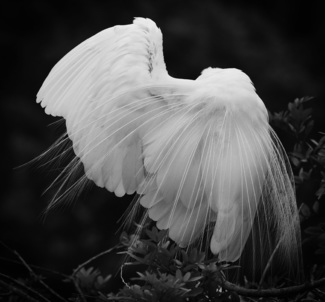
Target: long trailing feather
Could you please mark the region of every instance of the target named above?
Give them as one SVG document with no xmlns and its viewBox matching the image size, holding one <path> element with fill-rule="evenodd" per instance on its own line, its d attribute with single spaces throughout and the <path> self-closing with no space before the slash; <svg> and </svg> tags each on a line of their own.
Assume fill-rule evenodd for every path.
<svg viewBox="0 0 325 302">
<path fill-rule="evenodd" d="M 299 246 L 299 223 L 292 178 L 288 161 L 280 142 L 268 123 L 267 111 L 247 75 L 236 69 L 207 68 L 195 81 L 173 78 L 168 75 L 163 58 L 161 33 L 152 20 L 137 18 L 132 25 L 120 26 L 107 29 L 88 39 L 68 53 L 53 69 L 41 87 L 37 99 L 48 114 L 61 116 L 66 120 L 67 134 L 56 146 L 63 146 L 69 137 L 76 157 L 64 169 L 55 181 L 64 178 L 49 207 L 54 206 L 68 195 L 82 189 L 87 179 L 119 196 L 136 193 L 139 197 L 134 208 L 140 205 L 147 211 L 143 219 L 148 217 L 155 221 L 158 228 L 168 230 L 168 236 L 182 247 L 188 247 L 196 243 L 201 244 L 205 232 L 209 230 L 210 250 L 222 261 L 246 263 L 248 255 L 253 269 L 267 267 L 267 262 L 275 251 L 279 260 L 297 265 L 300 261 Z M 84 168 L 85 175 L 75 182 L 73 173 Z"/>
</svg>

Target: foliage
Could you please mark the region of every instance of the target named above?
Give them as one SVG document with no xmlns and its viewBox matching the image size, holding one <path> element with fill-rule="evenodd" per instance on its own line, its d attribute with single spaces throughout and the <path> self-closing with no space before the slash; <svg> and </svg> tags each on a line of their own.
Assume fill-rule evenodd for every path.
<svg viewBox="0 0 325 302">
<path fill-rule="evenodd" d="M 300 209 L 300 217 L 302 225 L 303 235 L 303 246 L 314 245 L 310 248 L 315 254 L 319 254 L 325 255 L 325 224 L 324 224 L 325 210 L 325 133 L 319 132 L 313 135 L 317 138 L 311 137 L 315 123 L 312 117 L 312 108 L 305 108 L 313 98 L 309 97 L 303 97 L 305 98 L 295 99 L 294 102 L 288 104 L 288 110 L 273 114 L 270 114 L 270 122 L 277 128 L 282 130 L 290 137 L 294 143 L 290 146 L 291 150 L 288 153 L 293 168 L 296 187 L 298 204 Z"/>
<path fill-rule="evenodd" d="M 137 277 L 131 278 L 132 281 L 136 281 L 137 285 L 130 285 L 126 284 L 116 295 L 110 295 L 108 299 L 126 301 L 130 299 L 133 301 L 207 301 L 212 297 L 217 297 L 221 299 L 225 294 L 221 289 L 221 282 L 225 279 L 224 270 L 230 269 L 231 266 L 217 263 L 217 258 L 206 260 L 206 253 L 194 248 L 188 251 L 180 248 L 174 243 L 170 242 L 166 236 L 166 231 L 160 231 L 154 226 L 152 229 L 145 229 L 146 239 L 142 239 L 132 236 L 128 237 L 126 233 L 122 234 L 121 241 L 127 249 L 127 255 L 133 259 L 131 265 L 143 265 L 147 270 L 143 273 L 137 272 Z M 228 293 L 226 294 L 235 296 L 237 295 Z"/>
<path fill-rule="evenodd" d="M 76 275 L 76 279 L 80 287 L 85 290 L 88 294 L 93 295 L 94 295 L 99 291 L 103 290 L 111 278 L 111 275 L 103 276 L 102 276 L 100 271 L 97 269 L 92 268 L 94 267 L 90 267 L 86 270 L 83 266 L 80 270 Z"/>
<path fill-rule="evenodd" d="M 120 238 L 120 244 L 113 249 L 101 253 L 88 260 L 76 268 L 71 275 L 67 275 L 28 265 L 18 253 L 3 245 L 15 256 L 17 260 L 10 260 L 13 266 L 15 262 L 23 266 L 28 275 L 12 276 L 10 272 L 0 273 L 0 301 L 122 301 L 154 302 L 159 301 L 274 301 L 324 301 L 325 270 L 324 266 L 325 244 L 324 202 L 325 190 L 325 134 L 314 130 L 315 123 L 312 118 L 312 110 L 308 106 L 313 98 L 305 97 L 288 104 L 288 109 L 278 113 L 270 114 L 270 122 L 278 133 L 285 146 L 289 158 L 292 165 L 297 192 L 297 197 L 302 227 L 305 268 L 308 282 L 298 288 L 288 288 L 284 279 L 260 285 L 246 281 L 241 287 L 226 280 L 227 273 L 237 269 L 234 265 L 218 263 L 217 259 L 194 247 L 187 250 L 179 247 L 167 237 L 166 231 L 160 231 L 155 227 L 145 226 L 142 232 L 130 235 L 123 232 Z M 100 270 L 90 265 L 92 261 L 115 250 L 124 256 L 119 276 L 112 274 L 102 274 Z M 117 278 L 123 280 L 118 290 L 111 285 Z"/>
</svg>

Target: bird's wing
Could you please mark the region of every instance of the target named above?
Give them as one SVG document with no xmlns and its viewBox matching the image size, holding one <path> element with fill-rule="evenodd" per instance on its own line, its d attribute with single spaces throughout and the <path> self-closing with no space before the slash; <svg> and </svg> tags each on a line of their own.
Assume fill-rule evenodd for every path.
<svg viewBox="0 0 325 302">
<path fill-rule="evenodd" d="M 169 229 L 169 237 L 185 247 L 202 233 L 210 216 L 209 205 L 203 194 L 200 142 L 205 139 L 205 119 L 199 97 L 189 103 L 184 100 L 196 85 L 194 81 L 169 78 L 163 59 L 161 32 L 150 19 L 136 19 L 132 25 L 119 26 L 105 30 L 87 40 L 68 53 L 53 69 L 45 81 L 38 94 L 38 100 L 48 114 L 63 116 L 66 122 L 68 136 L 72 140 L 74 152 L 83 164 L 86 176 L 97 184 L 120 196 L 137 192 L 142 195 L 141 204 L 148 209 L 148 216 L 156 221 L 159 229 Z M 73 164 L 69 169 L 74 170 Z"/>
<path fill-rule="evenodd" d="M 84 106 L 92 105 L 94 109 L 116 96 L 143 83 L 168 76 L 164 62 L 162 48 L 162 33 L 150 19 L 136 18 L 133 24 L 113 27 L 102 31 L 81 43 L 60 60 L 54 67 L 44 82 L 37 96 L 37 101 L 45 108 L 45 112 L 54 116 L 71 117 L 77 117 L 89 108 Z"/>
<path fill-rule="evenodd" d="M 68 137 L 72 140 L 74 152 L 83 164 L 86 176 L 97 184 L 120 196 L 137 192 L 142 195 L 141 204 L 148 209 L 149 217 L 156 221 L 159 229 L 169 229 L 169 237 L 185 247 L 201 234 L 204 230 L 209 212 L 209 205 L 203 195 L 200 172 L 199 146 L 205 130 L 204 121 L 197 124 L 202 118 L 202 110 L 200 102 L 186 103 L 185 98 L 194 89 L 195 81 L 169 78 L 163 59 L 161 33 L 152 20 L 138 18 L 130 25 L 113 27 L 105 30 L 87 40 L 68 53 L 53 69 L 45 81 L 38 94 L 37 99 L 45 109 L 46 113 L 56 116 L 62 116 L 66 121 Z M 77 166 L 70 165 L 69 169 L 73 171 Z"/>
<path fill-rule="evenodd" d="M 72 140 L 74 152 L 83 164 L 86 176 L 97 184 L 120 196 L 136 192 L 141 195 L 140 204 L 148 209 L 148 216 L 156 222 L 159 229 L 168 229 L 170 238 L 182 246 L 187 246 L 200 236 L 209 222 L 215 222 L 210 248 L 214 254 L 219 254 L 221 260 L 234 261 L 238 259 L 249 235 L 258 205 L 262 199 L 263 211 L 267 217 L 267 203 L 261 198 L 265 187 L 265 175 L 269 175 L 271 189 L 267 192 L 275 206 L 282 205 L 280 191 L 285 191 L 286 184 L 290 185 L 290 181 L 282 178 L 273 171 L 284 171 L 277 156 L 277 149 L 272 146 L 265 106 L 258 97 L 248 77 L 238 70 L 227 71 L 208 69 L 195 81 L 169 78 L 163 59 L 161 32 L 151 20 L 139 18 L 131 25 L 109 28 L 88 39 L 70 52 L 54 67 L 38 93 L 37 99 L 49 114 L 63 117 L 66 121 L 68 137 Z M 275 209 L 277 221 L 283 221 L 284 228 L 294 225 L 286 221 L 295 199 L 290 199 L 288 203 Z M 73 165 L 67 166 L 72 172 L 78 167 Z M 283 187 L 277 186 L 277 180 Z"/>
<path fill-rule="evenodd" d="M 153 21 L 149 19 L 137 18 L 132 25 L 117 26 L 104 30 L 77 46 L 55 65 L 43 84 L 37 96 L 37 100 L 45 109 L 46 113 L 56 116 L 62 116 L 66 121 L 68 137 L 72 140 L 75 154 L 79 157 L 84 166 L 87 177 L 92 180 L 100 187 L 104 187 L 119 196 L 134 193 L 144 177 L 141 137 L 145 126 L 147 130 L 153 122 L 158 123 L 162 118 L 161 111 L 168 111 L 164 96 L 159 96 L 162 89 L 166 94 L 166 89 L 158 87 L 156 83 L 170 82 L 172 78 L 168 76 L 163 58 L 162 45 L 162 34 Z"/>
</svg>

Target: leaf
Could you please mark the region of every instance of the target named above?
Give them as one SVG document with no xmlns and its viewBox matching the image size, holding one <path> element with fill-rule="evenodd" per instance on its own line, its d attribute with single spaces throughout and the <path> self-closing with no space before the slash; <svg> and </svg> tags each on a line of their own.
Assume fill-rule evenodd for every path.
<svg viewBox="0 0 325 302">
<path fill-rule="evenodd" d="M 182 280 L 183 276 L 182 277 L 182 273 L 180 269 L 177 269 L 176 273 L 175 277 L 176 275 L 176 279 Z"/>
<path fill-rule="evenodd" d="M 189 273 L 188 271 L 183 277 L 183 281 L 186 282 L 190 279 L 191 275 L 190 271 Z"/>
<path fill-rule="evenodd" d="M 319 211 L 319 207 L 320 207 L 318 199 L 317 201 L 315 201 L 312 207 L 313 211 L 316 213 L 320 212 Z"/>
<path fill-rule="evenodd" d="M 301 161 L 296 157 L 292 156 L 291 158 L 290 156 L 291 162 L 292 162 L 294 166 L 298 167 L 299 166 Z"/>
<path fill-rule="evenodd" d="M 177 264 L 175 265 L 182 266 L 183 264 L 183 263 L 177 259 L 173 259 L 173 261 Z"/>
<path fill-rule="evenodd" d="M 311 213 L 309 206 L 304 203 L 302 203 L 300 207 L 300 212 L 299 210 L 300 214 L 304 217 L 308 217 L 306 218 L 310 217 Z"/>
<path fill-rule="evenodd" d="M 199 287 L 197 288 L 195 288 L 190 291 L 187 295 L 189 297 L 195 297 L 203 293 L 204 289 L 203 291 L 203 288 Z"/>
<path fill-rule="evenodd" d="M 191 282 L 195 282 L 200 280 L 204 277 L 200 275 L 200 276 L 190 278 L 189 282 L 190 281 Z"/>
</svg>

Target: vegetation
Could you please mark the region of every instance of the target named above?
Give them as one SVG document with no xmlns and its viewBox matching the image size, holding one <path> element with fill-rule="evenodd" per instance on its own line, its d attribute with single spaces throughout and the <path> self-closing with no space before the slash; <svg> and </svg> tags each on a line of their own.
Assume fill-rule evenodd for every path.
<svg viewBox="0 0 325 302">
<path fill-rule="evenodd" d="M 213 301 L 325 301 L 325 204 L 324 200 L 325 190 L 325 133 L 315 131 L 312 117 L 311 98 L 307 97 L 289 102 L 287 110 L 270 115 L 270 122 L 283 141 L 292 165 L 295 179 L 298 205 L 300 212 L 302 235 L 302 246 L 304 259 L 305 281 L 301 284 L 292 284 L 284 278 L 274 279 L 270 285 L 269 279 L 257 284 L 245 279 L 240 284 L 230 283 L 226 273 L 237 268 L 235 264 L 218 263 L 216 258 L 195 248 L 188 251 L 180 248 L 174 243 L 166 238 L 166 232 L 157 230 L 154 226 L 146 225 L 138 235 L 123 232 L 118 245 L 97 255 L 81 264 L 69 275 L 28 264 L 20 254 L 2 243 L 2 245 L 13 257 L 1 260 L 13 266 L 20 265 L 25 269 L 26 273 L 17 278 L 8 272 L 4 273 L 0 272 L 0 301 L 97 301 Z M 94 267 L 94 261 L 100 257 L 109 257 L 114 253 L 121 253 L 123 258 L 123 264 L 119 272 L 106 275 L 101 274 L 100 268 Z M 113 289 L 111 284 L 116 278 L 122 281 L 118 290 Z"/>
</svg>

